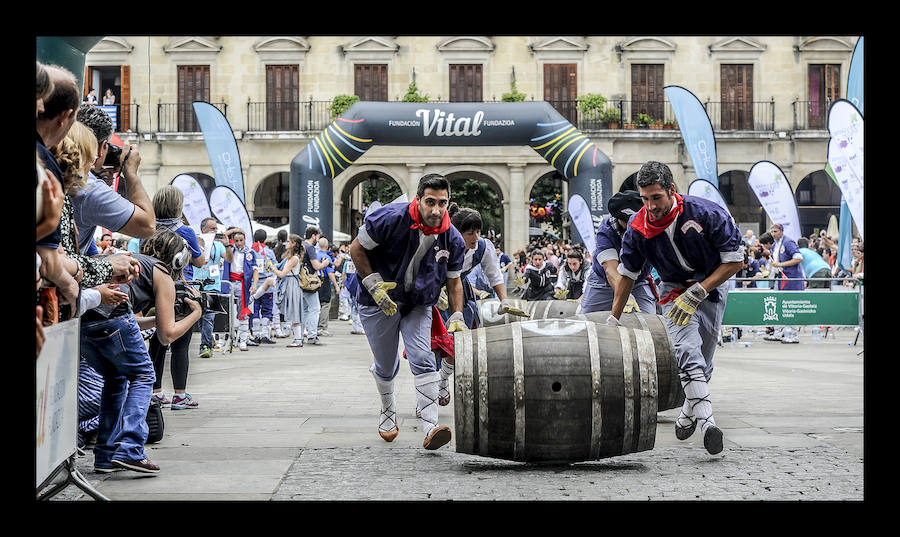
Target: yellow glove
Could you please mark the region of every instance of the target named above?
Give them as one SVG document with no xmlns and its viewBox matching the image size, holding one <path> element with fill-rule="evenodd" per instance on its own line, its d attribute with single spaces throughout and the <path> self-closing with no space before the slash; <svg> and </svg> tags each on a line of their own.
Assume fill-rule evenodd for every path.
<svg viewBox="0 0 900 537">
<path fill-rule="evenodd" d="M 666 315 L 671 319 L 676 326 L 684 326 L 688 324 L 691 317 L 704 299 L 708 296 L 708 292 L 697 282 L 674 300 L 673 306 Z"/>
<path fill-rule="evenodd" d="M 388 295 L 388 291 L 396 287 L 397 282 L 385 282 L 379 273 L 373 273 L 362 280 L 362 283 L 378 306 L 383 310 L 386 315 L 391 316 L 397 312 L 397 306 Z"/>
<path fill-rule="evenodd" d="M 565 299 L 568 293 L 568 289 L 564 288 L 560 288 L 555 291 L 554 296 L 557 299 Z"/>
<path fill-rule="evenodd" d="M 490 293 L 486 291 L 482 290 L 477 290 L 479 299 L 483 299 L 482 300 L 490 296 Z"/>
<path fill-rule="evenodd" d="M 640 308 L 635 299 L 633 295 L 629 295 L 628 301 L 626 303 L 623 310 L 624 313 L 637 312 L 641 312 Z"/>
<path fill-rule="evenodd" d="M 445 310 L 449 307 L 448 296 L 446 291 L 446 287 L 442 287 L 438 299 L 437 303 L 437 307 L 441 310 Z"/>
<path fill-rule="evenodd" d="M 265 265 L 265 269 L 267 273 L 272 273 L 275 265 L 274 264 L 271 260 L 268 260 Z"/>
<path fill-rule="evenodd" d="M 521 276 L 518 276 L 514 278 L 514 282 L 518 287 L 524 286 L 526 282 L 525 278 Z"/>
<path fill-rule="evenodd" d="M 498 314 L 507 314 L 515 316 L 524 317 L 530 317 L 530 315 L 525 312 L 521 309 L 514 306 L 510 299 L 507 298 L 501 301 L 501 305 L 498 311 Z"/>
<path fill-rule="evenodd" d="M 448 318 L 447 325 L 447 331 L 450 333 L 467 330 L 464 318 L 462 312 L 455 312 Z"/>
</svg>

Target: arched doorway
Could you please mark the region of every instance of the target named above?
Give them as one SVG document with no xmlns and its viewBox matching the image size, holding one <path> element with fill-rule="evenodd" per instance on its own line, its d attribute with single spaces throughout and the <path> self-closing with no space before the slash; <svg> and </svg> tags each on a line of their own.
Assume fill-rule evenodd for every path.
<svg viewBox="0 0 900 537">
<path fill-rule="evenodd" d="M 529 194 L 530 209 L 529 220 L 530 235 L 536 234 L 538 229 L 542 229 L 553 236 L 561 238 L 567 238 L 571 236 L 571 229 L 564 229 L 563 213 L 566 209 L 566 192 L 564 192 L 564 179 L 559 172 L 553 171 L 542 176 L 535 182 Z"/>
<path fill-rule="evenodd" d="M 718 180 L 719 184 L 718 189 L 726 203 L 736 224 L 742 232 L 751 228 L 757 236 L 767 229 L 766 216 L 755 194 L 750 187 L 748 181 L 749 173 L 742 170 L 731 170 L 719 175 Z"/>
<path fill-rule="evenodd" d="M 456 171 L 444 176 L 450 183 L 451 201 L 456 203 L 461 207 L 468 207 L 476 210 L 480 213 L 482 220 L 482 235 L 491 239 L 493 243 L 503 245 L 495 239 L 500 236 L 502 240 L 504 227 L 503 198 L 501 189 L 492 178 L 483 173 L 475 171 Z"/>
<path fill-rule="evenodd" d="M 401 195 L 403 191 L 399 184 L 390 176 L 383 172 L 374 170 L 359 173 L 346 183 L 340 195 L 341 205 L 341 212 L 338 222 L 338 230 L 355 237 L 359 227 L 363 222 L 364 212 L 372 202 L 377 201 L 386 205 Z"/>
<path fill-rule="evenodd" d="M 254 194 L 254 207 L 252 218 L 259 223 L 273 227 L 280 227 L 288 223 L 290 214 L 290 172 L 278 172 L 265 177 L 257 187 Z"/>
<path fill-rule="evenodd" d="M 796 187 L 795 195 L 802 236 L 808 236 L 817 230 L 827 229 L 829 218 L 833 215 L 839 219 L 840 211 L 841 192 L 839 188 L 824 170 L 817 170 L 804 177 Z"/>
</svg>

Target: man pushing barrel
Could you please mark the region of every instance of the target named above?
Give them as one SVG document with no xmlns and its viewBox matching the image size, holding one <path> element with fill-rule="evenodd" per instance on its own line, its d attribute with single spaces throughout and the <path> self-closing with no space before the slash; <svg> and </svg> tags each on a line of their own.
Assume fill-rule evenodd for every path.
<svg viewBox="0 0 900 537">
<path fill-rule="evenodd" d="M 699 421 L 705 447 L 710 454 L 717 454 L 723 450 L 723 434 L 714 421 L 708 386 L 713 370 L 713 358 L 727 297 L 727 280 L 742 268 L 743 254 L 741 234 L 729 214 L 716 204 L 695 196 L 681 196 L 676 191 L 671 171 L 665 164 L 651 161 L 643 165 L 637 175 L 636 181 L 644 207 L 631 218 L 623 235 L 618 273 L 625 277 L 617 279 L 611 313 L 606 324 L 618 326 L 620 317 L 636 280 L 647 263 L 655 267 L 661 279 L 659 294 L 667 329 L 673 342 L 686 399 L 675 425 L 675 434 L 680 441 L 691 437 Z"/>
<path fill-rule="evenodd" d="M 417 404 L 425 435 L 423 447 L 433 451 L 451 440 L 450 427 L 438 425 L 438 405 L 440 376 L 431 347 L 432 307 L 437 301 L 445 280 L 451 313 L 447 321 L 447 331 L 452 332 L 466 329 L 462 312 L 463 300 L 461 276 L 466 246 L 461 234 L 451 226 L 448 212 L 450 184 L 441 174 L 427 174 L 420 179 L 417 194 L 410 204 L 389 204 L 368 215 L 350 247 L 350 255 L 355 265 L 360 283 L 357 292 L 360 319 L 374 357 L 374 363 L 370 368 L 381 396 L 380 436 L 390 443 L 398 434 L 393 384 L 399 370 L 398 339 L 402 335 L 416 390 Z"/>
</svg>

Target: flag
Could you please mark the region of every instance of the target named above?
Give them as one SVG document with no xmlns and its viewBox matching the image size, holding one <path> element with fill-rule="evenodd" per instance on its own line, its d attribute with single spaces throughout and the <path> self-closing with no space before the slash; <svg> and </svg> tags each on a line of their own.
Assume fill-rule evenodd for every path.
<svg viewBox="0 0 900 537">
<path fill-rule="evenodd" d="M 180 174 L 173 179 L 171 184 L 180 190 L 184 194 L 183 213 L 190 225 L 198 235 L 201 230 L 201 224 L 204 219 L 212 216 L 208 200 L 205 192 L 197 180 L 192 176 L 185 174 Z"/>
<path fill-rule="evenodd" d="M 772 162 L 766 161 L 759 161 L 751 168 L 748 179 L 748 183 L 772 222 L 783 225 L 784 235 L 796 241 L 802 236 L 794 194 L 788 180 L 780 168 Z"/>
<path fill-rule="evenodd" d="M 568 211 L 574 227 L 580 237 L 580 242 L 576 237 L 572 239 L 574 243 L 582 242 L 593 257 L 596 247 L 596 239 L 593 218 L 589 206 L 582 196 L 576 194 L 571 196 L 568 205 Z"/>
<path fill-rule="evenodd" d="M 216 185 L 229 187 L 238 197 L 243 205 L 245 201 L 244 184 L 242 173 L 239 153 L 232 129 L 224 115 L 215 107 L 209 103 L 195 100 L 193 107 L 205 141 Z"/>
<path fill-rule="evenodd" d="M 714 187 L 718 188 L 718 178 L 715 139 L 710 120 L 704 107 L 694 94 L 684 88 L 677 86 L 665 86 L 664 91 L 672 106 L 688 153 L 695 171 L 697 178 L 709 181 Z"/>
<path fill-rule="evenodd" d="M 244 231 L 246 237 L 252 242 L 253 230 L 250 218 L 244 205 L 235 192 L 226 186 L 217 186 L 210 195 L 209 201 L 209 205 L 216 217 L 227 227 L 237 227 Z"/>
</svg>

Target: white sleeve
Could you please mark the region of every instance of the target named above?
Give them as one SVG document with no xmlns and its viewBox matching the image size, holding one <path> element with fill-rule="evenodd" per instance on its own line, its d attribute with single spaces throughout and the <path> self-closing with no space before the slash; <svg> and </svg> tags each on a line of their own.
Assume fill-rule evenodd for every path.
<svg viewBox="0 0 900 537">
<path fill-rule="evenodd" d="M 79 307 L 79 311 L 83 313 L 100 305 L 101 301 L 101 297 L 100 292 L 92 288 L 81 289 L 81 293 Z"/>
<path fill-rule="evenodd" d="M 481 261 L 482 270 L 487 280 L 490 287 L 494 287 L 504 282 L 503 276 L 499 269 L 499 263 L 496 254 L 494 245 L 489 240 L 485 239 L 486 246 L 484 254 Z"/>
<path fill-rule="evenodd" d="M 567 288 L 567 275 L 565 270 L 559 270 L 555 287 L 557 289 Z"/>
</svg>

